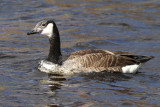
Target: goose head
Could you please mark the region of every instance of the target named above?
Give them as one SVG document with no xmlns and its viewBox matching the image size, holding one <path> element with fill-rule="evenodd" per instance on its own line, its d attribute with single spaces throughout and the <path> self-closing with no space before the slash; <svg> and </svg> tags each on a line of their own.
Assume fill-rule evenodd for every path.
<svg viewBox="0 0 160 107">
<path fill-rule="evenodd" d="M 37 34 L 41 34 L 47 36 L 49 39 L 50 47 L 49 54 L 47 60 L 54 63 L 59 64 L 62 62 L 60 60 L 61 54 L 60 41 L 59 32 L 57 27 L 54 21 L 52 20 L 54 19 L 45 19 L 37 23 L 33 30 L 32 31 L 27 33 L 27 35 Z"/>
<path fill-rule="evenodd" d="M 58 29 L 57 28 L 55 22 L 54 23 L 53 19 L 45 19 L 37 23 L 33 30 L 27 33 L 27 35 L 37 34 L 41 34 L 49 37 L 50 38 L 53 36 L 54 30 Z"/>
</svg>

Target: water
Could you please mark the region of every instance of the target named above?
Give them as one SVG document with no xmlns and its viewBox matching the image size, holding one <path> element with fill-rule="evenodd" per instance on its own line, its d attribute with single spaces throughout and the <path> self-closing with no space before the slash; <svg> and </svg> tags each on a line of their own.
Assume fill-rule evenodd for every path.
<svg viewBox="0 0 160 107">
<path fill-rule="evenodd" d="M 1 107 L 7 107 L 26 106 L 30 107 L 61 106 L 69 106 L 74 107 L 78 106 L 85 107 L 121 107 L 152 106 L 156 107 L 160 106 L 160 61 L 160 4 L 159 0 L 100 0 L 38 0 L 40 1 L 32 0 L 17 0 L 13 1 L 9 0 L 1 0 L 0 5 L 0 82 L 0 103 Z M 101 49 L 128 51 L 136 53 L 155 56 L 155 58 L 144 65 L 138 74 L 118 74 L 102 73 L 80 74 L 76 74 L 71 76 L 56 74 L 58 75 L 48 75 L 37 70 L 38 62 L 46 57 L 48 53 L 48 39 L 39 35 L 27 36 L 26 32 L 30 31 L 35 25 L 39 21 L 44 18 L 49 18 L 47 17 L 54 18 L 60 31 L 62 46 L 62 50 L 64 54 L 79 50 L 96 48 Z"/>
</svg>

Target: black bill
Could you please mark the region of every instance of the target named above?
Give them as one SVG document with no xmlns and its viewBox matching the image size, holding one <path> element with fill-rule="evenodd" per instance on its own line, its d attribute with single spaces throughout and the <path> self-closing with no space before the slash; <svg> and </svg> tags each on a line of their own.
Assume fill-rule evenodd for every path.
<svg viewBox="0 0 160 107">
<path fill-rule="evenodd" d="M 33 31 L 27 33 L 27 35 L 38 34 L 40 32 L 37 32 L 33 30 Z"/>
</svg>

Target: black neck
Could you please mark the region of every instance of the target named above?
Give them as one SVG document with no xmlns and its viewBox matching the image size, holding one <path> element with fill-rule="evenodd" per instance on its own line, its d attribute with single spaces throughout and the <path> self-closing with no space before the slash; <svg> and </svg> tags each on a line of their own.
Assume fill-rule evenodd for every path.
<svg viewBox="0 0 160 107">
<path fill-rule="evenodd" d="M 55 22 L 54 24 L 53 33 L 51 37 L 49 38 L 50 46 L 49 54 L 47 60 L 56 64 L 61 64 L 61 58 L 59 57 L 61 57 L 60 40 L 58 28 L 57 29 Z"/>
</svg>

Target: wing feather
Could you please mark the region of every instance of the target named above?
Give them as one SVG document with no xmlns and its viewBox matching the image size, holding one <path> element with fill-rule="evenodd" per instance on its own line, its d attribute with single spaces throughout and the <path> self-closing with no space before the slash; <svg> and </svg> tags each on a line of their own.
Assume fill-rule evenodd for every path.
<svg viewBox="0 0 160 107">
<path fill-rule="evenodd" d="M 110 54 L 100 53 L 96 53 L 92 54 L 88 54 L 81 56 L 77 58 L 76 58 L 78 62 L 76 63 L 80 63 L 82 67 L 86 69 L 86 70 L 93 71 L 98 71 L 96 72 L 105 71 L 113 72 L 117 71 L 121 72 L 121 67 L 123 66 L 127 66 L 125 65 L 131 64 L 131 65 L 135 63 L 135 61 L 129 58 L 127 58 L 123 56 L 109 55 Z"/>
<path fill-rule="evenodd" d="M 135 58 L 133 58 L 134 55 L 128 52 L 124 52 L 118 51 L 112 52 L 105 50 L 93 49 L 95 50 L 91 49 L 93 50 L 88 50 L 78 51 L 73 53 L 69 56 L 67 60 L 71 60 L 75 58 L 76 59 L 75 64 L 77 63 L 77 65 L 80 64 L 82 68 L 83 68 L 90 71 L 97 71 L 97 72 L 101 71 L 118 72 L 122 72 L 122 67 L 128 65 L 138 64 L 141 62 Z"/>
<path fill-rule="evenodd" d="M 102 53 L 107 54 L 111 55 L 109 54 L 115 54 L 111 52 L 106 50 L 95 49 L 91 49 L 89 50 L 84 50 L 78 51 L 71 53 L 67 60 L 70 60 L 75 58 L 81 56 L 89 54 Z"/>
</svg>

